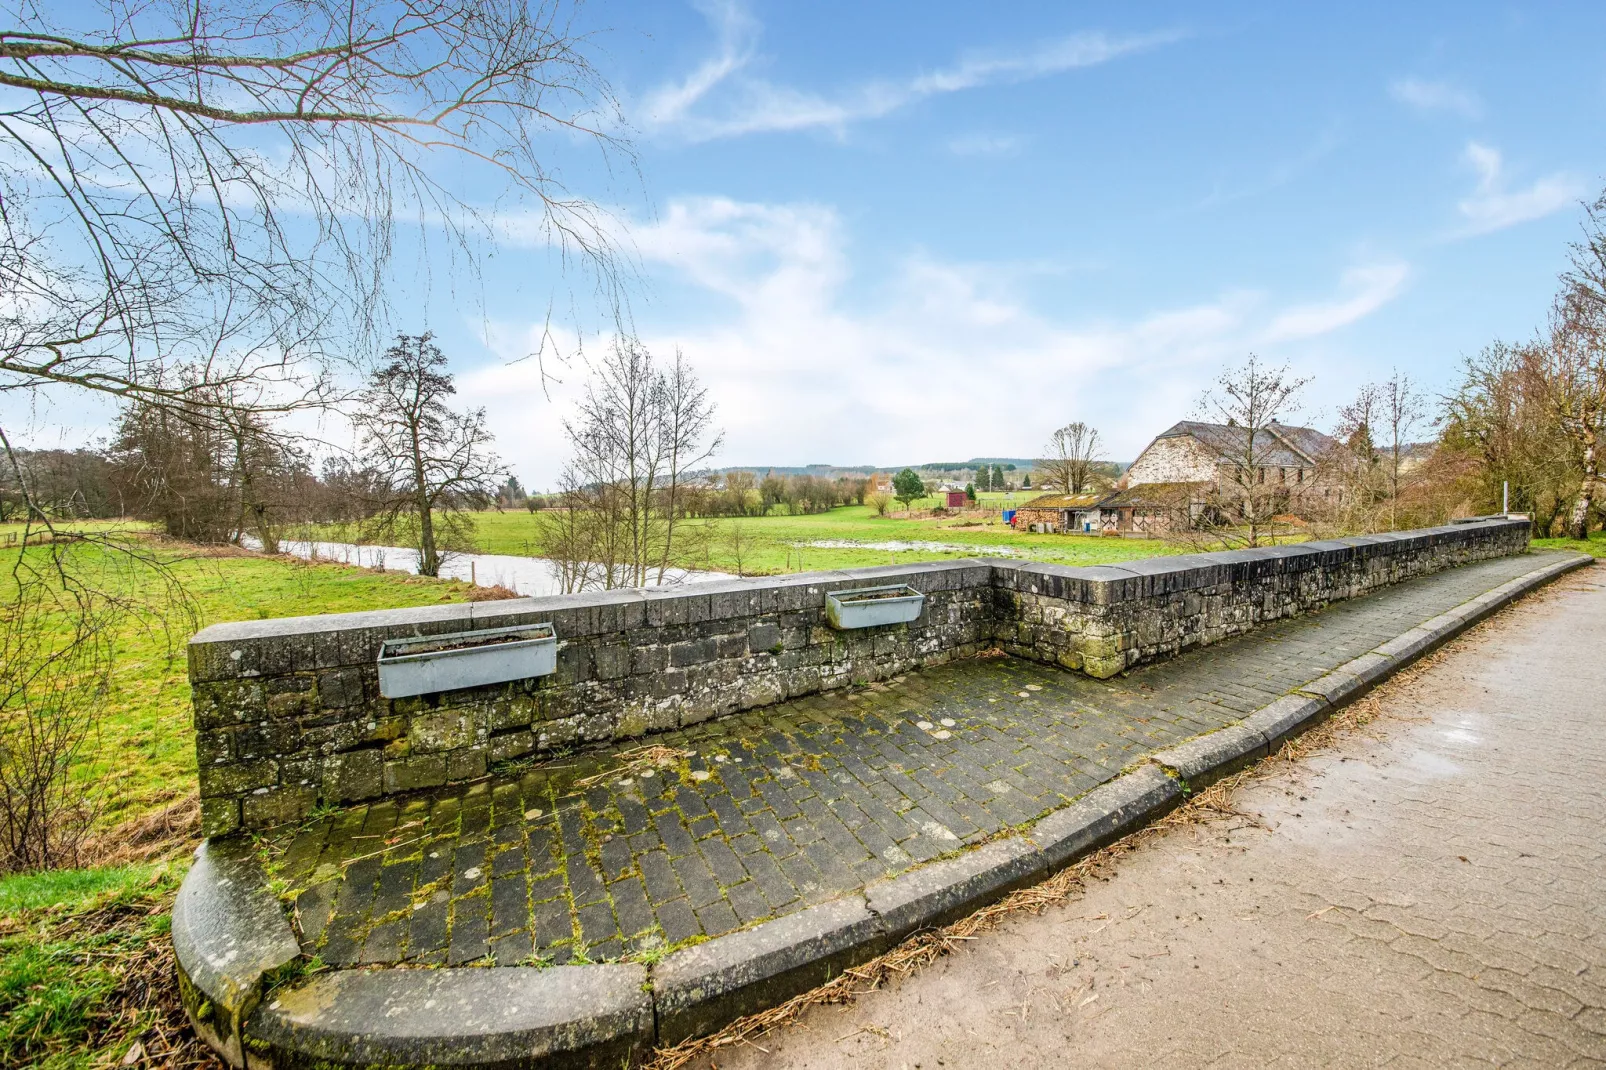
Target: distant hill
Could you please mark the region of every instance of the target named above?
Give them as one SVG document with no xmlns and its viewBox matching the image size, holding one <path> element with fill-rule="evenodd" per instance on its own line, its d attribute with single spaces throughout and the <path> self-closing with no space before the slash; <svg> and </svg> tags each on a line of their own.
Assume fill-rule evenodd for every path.
<svg viewBox="0 0 1606 1070">
<path fill-rule="evenodd" d="M 1007 469 L 1029 471 L 1035 463 L 1034 458 L 978 457 L 967 461 L 922 463 L 918 464 L 903 463 L 884 465 L 839 465 L 815 464 L 800 466 L 772 465 L 722 465 L 712 470 L 720 473 L 731 471 L 751 471 L 761 474 L 772 471 L 778 475 L 811 475 L 833 478 L 850 475 L 867 475 L 873 472 L 897 472 L 906 467 L 919 471 L 953 471 L 973 469 L 980 465 L 1002 465 Z"/>
</svg>

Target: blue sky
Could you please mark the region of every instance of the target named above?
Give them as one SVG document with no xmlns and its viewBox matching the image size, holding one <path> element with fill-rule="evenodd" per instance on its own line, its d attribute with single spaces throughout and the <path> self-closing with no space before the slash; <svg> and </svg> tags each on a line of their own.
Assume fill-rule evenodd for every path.
<svg viewBox="0 0 1606 1070">
<path fill-rule="evenodd" d="M 1495 337 L 1526 336 L 1540 323 L 1581 211 L 1606 176 L 1606 5 L 904 5 L 656 2 L 591 10 L 608 31 L 606 62 L 634 127 L 643 180 L 635 200 L 621 199 L 646 285 L 634 308 L 641 333 L 656 350 L 680 345 L 711 384 L 727 434 L 725 463 L 884 463 L 1037 453 L 1052 427 L 1079 418 L 1101 427 L 1115 456 L 1129 459 L 1155 433 L 1184 415 L 1221 366 L 1252 351 L 1312 377 L 1305 414 L 1320 424 L 1363 382 L 1402 368 L 1437 392 L 1453 386 L 1460 360 Z M 533 389 L 529 365 L 493 363 L 467 373 L 464 392 L 490 406 L 506 452 L 538 486 L 549 474 L 570 375 L 549 401 Z M 491 349 L 503 358 L 520 354 L 522 324 L 487 291 Z"/>
<path fill-rule="evenodd" d="M 1524 337 L 1540 323 L 1580 220 L 1579 202 L 1606 183 L 1606 5 L 1379 4 L 702 3 L 608 1 L 588 6 L 602 67 L 625 104 L 640 173 L 601 171 L 589 150 L 555 143 L 553 156 L 574 188 L 608 204 L 626 231 L 639 282 L 631 304 L 640 335 L 657 352 L 680 346 L 709 383 L 726 436 L 721 464 L 890 463 L 1037 453 L 1054 427 L 1078 418 L 1100 427 L 1115 458 L 1130 459 L 1155 433 L 1188 414 L 1215 373 L 1251 351 L 1312 377 L 1304 415 L 1321 426 L 1361 383 L 1402 368 L 1435 392 L 1451 388 L 1461 359 L 1496 337 Z M 586 301 L 585 283 L 559 279 L 549 253 L 512 228 L 482 280 L 398 270 L 402 329 L 435 329 L 453 358 L 465 401 L 486 406 L 503 455 L 530 485 L 549 485 L 562 461 L 561 425 L 581 370 L 548 362 L 563 382 L 544 386 L 529 354 L 555 295 Z"/>
</svg>

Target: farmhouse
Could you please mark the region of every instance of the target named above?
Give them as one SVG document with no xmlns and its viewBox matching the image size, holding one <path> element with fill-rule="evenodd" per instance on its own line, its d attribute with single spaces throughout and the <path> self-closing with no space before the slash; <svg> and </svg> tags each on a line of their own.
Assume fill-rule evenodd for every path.
<svg viewBox="0 0 1606 1070">
<path fill-rule="evenodd" d="M 1272 422 L 1252 434 L 1243 425 L 1180 421 L 1154 439 L 1139 455 L 1126 474 L 1123 489 L 1100 506 L 1115 514 L 1117 530 L 1158 532 L 1196 524 L 1210 512 L 1230 514 L 1252 494 L 1277 513 L 1304 514 L 1331 502 L 1342 490 L 1325 478 L 1325 462 L 1339 443 L 1315 429 Z"/>
<path fill-rule="evenodd" d="M 1213 513 L 1216 519 L 1230 519 L 1235 501 L 1253 494 L 1278 513 L 1301 514 L 1334 502 L 1343 490 L 1325 477 L 1324 460 L 1339 443 L 1317 430 L 1273 422 L 1255 433 L 1252 441 L 1244 426 L 1182 420 L 1155 438 L 1133 462 L 1116 490 L 1106 495 L 1045 495 L 1026 503 L 1016 513 L 1015 526 L 1039 531 L 1161 534 L 1196 525 Z"/>
</svg>

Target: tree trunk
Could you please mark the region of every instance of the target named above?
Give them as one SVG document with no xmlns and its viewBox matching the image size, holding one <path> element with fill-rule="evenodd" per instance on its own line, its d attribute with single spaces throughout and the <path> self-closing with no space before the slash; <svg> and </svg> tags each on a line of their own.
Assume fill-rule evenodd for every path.
<svg viewBox="0 0 1606 1070">
<path fill-rule="evenodd" d="M 435 540 L 430 496 L 427 485 L 421 443 L 415 426 L 412 442 L 415 489 L 415 506 L 419 519 L 419 546 L 420 550 L 419 575 L 438 577 L 440 562 Z"/>
<path fill-rule="evenodd" d="M 1597 437 L 1592 427 L 1586 423 L 1582 431 L 1583 449 L 1582 463 L 1583 477 L 1569 520 L 1569 537 L 1585 541 L 1588 537 L 1590 512 L 1595 491 L 1600 480 Z"/>
</svg>

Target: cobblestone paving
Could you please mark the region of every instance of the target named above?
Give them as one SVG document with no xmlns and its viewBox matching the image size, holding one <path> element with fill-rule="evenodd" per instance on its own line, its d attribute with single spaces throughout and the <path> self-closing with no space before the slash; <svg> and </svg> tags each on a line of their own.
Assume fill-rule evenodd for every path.
<svg viewBox="0 0 1606 1070">
<path fill-rule="evenodd" d="M 813 1007 L 798 1024 L 717 1054 L 719 1070 L 840 1070 L 891 1067 L 1291 1067 L 1600 1066 L 1606 1063 L 1606 721 L 1606 565 L 1597 565 L 1530 597 L 1450 648 L 1418 677 L 1390 682 L 1375 694 L 1379 718 L 1304 761 L 1274 766 L 1234 797 L 1235 813 L 1153 837 L 1061 908 L 1016 917 L 945 959 L 846 1008 Z"/>
<path fill-rule="evenodd" d="M 293 898 L 303 946 L 332 965 L 405 961 L 436 963 L 608 960 L 721 933 L 821 902 L 1063 806 L 1148 752 L 1237 720 L 1277 697 L 1453 606 L 1539 566 L 1541 555 L 1484 562 L 1415 581 L 1103 682 L 1008 657 L 975 659 L 907 675 L 883 685 L 824 694 L 651 738 L 639 743 L 548 761 L 461 788 L 347 808 L 268 844 L 276 875 Z"/>
</svg>

